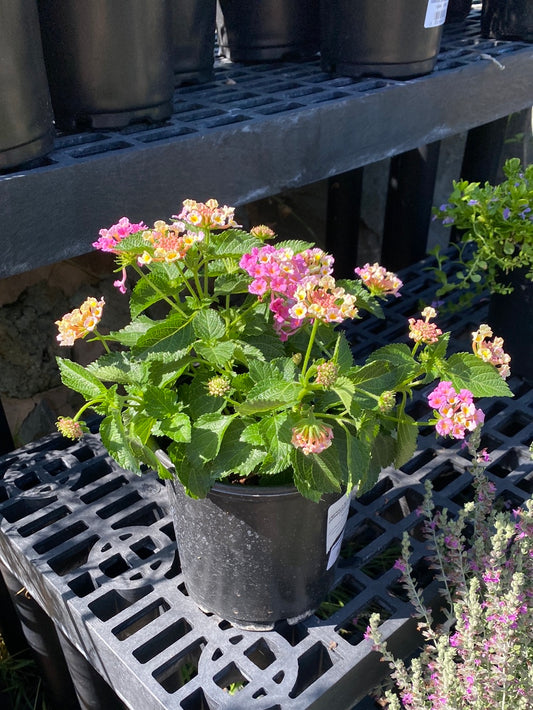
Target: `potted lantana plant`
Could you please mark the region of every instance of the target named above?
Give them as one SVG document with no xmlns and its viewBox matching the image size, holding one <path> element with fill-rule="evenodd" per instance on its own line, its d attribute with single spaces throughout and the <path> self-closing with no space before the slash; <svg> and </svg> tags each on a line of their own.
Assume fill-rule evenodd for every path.
<svg viewBox="0 0 533 710">
<path fill-rule="evenodd" d="M 484 419 L 473 398 L 510 395 L 500 352 L 487 363 L 471 352 L 446 355 L 449 335 L 438 329 L 432 307 L 406 325 L 413 343 L 394 343 L 375 351 L 364 364 L 355 366 L 346 334 L 338 325 L 366 310 L 382 318 L 380 301 L 399 294 L 401 280 L 377 264 L 356 269 L 357 279 L 334 281 L 332 257 L 313 245 L 295 240 L 271 244 L 272 230 L 262 225 L 245 232 L 235 223 L 234 210 L 211 200 L 205 203 L 186 200 L 180 213 L 168 222 L 158 220 L 152 228 L 123 219 L 101 232 L 95 248 L 115 254 L 121 276 L 115 284 L 124 295 L 128 290 L 128 268 L 137 276 L 130 294 L 131 321 L 118 331 L 101 333 L 104 299 L 91 298 L 58 321 L 58 342 L 67 347 L 84 335 L 100 341 L 106 352 L 85 367 L 62 357 L 58 361 L 63 383 L 84 396 L 86 403 L 73 418 L 59 418 L 58 429 L 67 436 L 83 436 L 82 413 L 89 408 L 101 415 L 100 433 L 103 444 L 121 466 L 140 474 L 147 465 L 168 481 L 181 565 L 188 594 L 201 607 L 246 628 L 270 628 L 277 620 L 305 618 L 320 604 L 332 580 L 352 491 L 360 494 L 374 484 L 382 468 L 390 464 L 401 466 L 415 451 L 419 425 L 435 424 L 439 433 L 462 438 Z M 437 379 L 439 383 L 429 396 L 428 421 L 418 424 L 405 410 L 414 389 L 429 386 Z"/>
<path fill-rule="evenodd" d="M 437 267 L 433 272 L 440 285 L 436 293 L 439 298 L 459 292 L 459 307 L 469 302 L 475 296 L 487 291 L 490 295 L 488 322 L 490 326 L 502 336 L 513 361 L 513 372 L 529 379 L 533 378 L 533 320 L 531 316 L 533 309 L 533 165 L 523 167 L 519 158 L 510 158 L 503 166 L 505 178 L 500 184 L 455 181 L 447 203 L 434 210 L 435 217 L 446 225 L 456 227 L 459 232 L 459 240 L 451 245 L 452 255 L 442 254 L 436 249 Z M 452 267 L 451 271 L 444 266 Z"/>
</svg>

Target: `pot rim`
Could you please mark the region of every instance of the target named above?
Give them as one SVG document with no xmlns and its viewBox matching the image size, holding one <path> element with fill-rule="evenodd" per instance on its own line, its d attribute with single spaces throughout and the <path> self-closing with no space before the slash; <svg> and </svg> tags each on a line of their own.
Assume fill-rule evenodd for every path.
<svg viewBox="0 0 533 710">
<path fill-rule="evenodd" d="M 208 492 L 207 497 L 219 495 L 230 496 L 253 499 L 272 497 L 278 498 L 282 496 L 292 497 L 296 496 L 301 497 L 301 494 L 295 486 L 286 485 L 270 486 L 248 486 L 221 483 L 216 481 Z M 175 475 L 175 469 L 167 453 L 161 449 L 157 449 L 154 453 L 162 465 L 173 475 L 172 483 L 180 483 L 179 480 Z M 325 496 L 332 495 L 338 496 L 346 494 L 342 491 L 337 493 L 323 494 L 322 501 Z"/>
</svg>

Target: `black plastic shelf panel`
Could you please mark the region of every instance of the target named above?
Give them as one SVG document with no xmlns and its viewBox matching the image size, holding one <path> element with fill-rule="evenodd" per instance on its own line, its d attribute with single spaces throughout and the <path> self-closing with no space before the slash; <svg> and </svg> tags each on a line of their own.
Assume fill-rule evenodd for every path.
<svg viewBox="0 0 533 710">
<path fill-rule="evenodd" d="M 533 105 L 533 83 L 531 79 L 532 44 L 480 38 L 480 10 L 474 9 L 465 23 L 446 26 L 436 67 L 432 74 L 404 81 L 364 77 L 357 79 L 329 75 L 321 70 L 318 57 L 307 61 L 263 64 L 246 66 L 218 60 L 213 83 L 178 88 L 174 95 L 174 114 L 162 124 L 139 123 L 117 131 L 89 131 L 58 135 L 52 152 L 43 160 L 0 176 L 0 224 L 4 242 L 0 277 L 89 252 L 100 228 L 113 224 L 123 215 L 148 222 L 174 214 L 186 197 L 204 200 L 212 196 L 228 204 L 239 205 L 321 180 L 462 132 Z"/>
<path fill-rule="evenodd" d="M 370 612 L 379 611 L 384 619 L 383 634 L 398 651 L 410 652 L 417 644 L 415 626 L 393 565 L 404 530 L 415 530 L 426 478 L 433 481 L 436 504 L 457 512 L 471 481 L 467 459 L 459 443 L 437 440 L 433 434 L 421 435 L 419 450 L 401 470 L 385 469 L 376 487 L 360 499 L 352 500 L 334 588 L 345 599 L 342 607 L 323 606 L 312 618 L 292 626 L 281 624 L 275 631 L 263 633 L 239 630 L 223 619 L 199 611 L 187 595 L 180 570 L 164 485 L 151 472 L 139 478 L 118 467 L 108 456 L 95 433 L 74 444 L 55 434 L 0 458 L 0 560 L 26 587 L 45 611 L 133 710 L 160 710 L 164 708 L 249 710 L 351 708 L 387 670 L 362 638 Z M 533 492 L 533 467 L 528 448 L 533 439 L 533 390 L 515 377 L 510 383 L 516 397 L 479 402 L 487 414 L 482 443 L 492 456 L 488 472 L 504 505 L 515 508 Z M 429 298 L 423 269 L 419 265 L 402 273 L 406 291 L 416 295 L 399 299 L 386 308 L 389 314 L 386 327 L 370 319 L 356 322 L 349 331 L 356 353 L 406 336 L 406 318 L 418 312 L 418 298 Z M 455 333 L 463 334 L 461 347 L 468 347 L 469 333 L 484 319 L 486 307 L 482 301 L 472 310 L 450 318 Z M 423 585 L 430 583 L 423 542 L 414 537 L 415 568 Z M 235 682 L 244 686 L 232 696 L 226 690 Z M 414 409 L 425 407 L 420 396 L 413 403 Z"/>
</svg>

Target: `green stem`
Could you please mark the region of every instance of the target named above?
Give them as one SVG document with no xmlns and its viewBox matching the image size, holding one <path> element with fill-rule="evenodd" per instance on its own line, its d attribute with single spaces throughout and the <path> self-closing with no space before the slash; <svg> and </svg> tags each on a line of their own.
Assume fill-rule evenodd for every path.
<svg viewBox="0 0 533 710">
<path fill-rule="evenodd" d="M 138 275 L 142 278 L 145 279 L 151 288 L 159 295 L 161 299 L 168 303 L 172 309 L 178 312 L 182 315 L 186 315 L 183 310 L 179 307 L 175 301 L 171 299 L 162 292 L 149 278 L 136 263 L 131 264 Z"/>
<path fill-rule="evenodd" d="M 99 399 L 93 399 L 81 406 L 80 408 L 73 418 L 73 422 L 77 422 L 82 414 L 88 409 L 92 407 L 92 406 L 100 401 Z"/>
<path fill-rule="evenodd" d="M 312 349 L 316 336 L 318 328 L 319 322 L 315 317 L 312 328 L 304 360 L 302 367 L 302 380 L 305 376 L 310 358 Z"/>
<path fill-rule="evenodd" d="M 96 337 L 90 340 L 96 340 L 100 342 L 103 346 L 106 351 L 107 354 L 110 354 L 112 352 L 107 344 L 105 337 L 99 333 L 97 329 L 96 328 L 91 332 L 93 332 L 95 336 Z"/>
</svg>

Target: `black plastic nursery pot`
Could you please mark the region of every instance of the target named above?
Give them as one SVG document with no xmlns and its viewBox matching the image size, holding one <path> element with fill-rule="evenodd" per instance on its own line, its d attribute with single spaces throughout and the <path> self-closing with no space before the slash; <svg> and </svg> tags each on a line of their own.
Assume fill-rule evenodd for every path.
<svg viewBox="0 0 533 710">
<path fill-rule="evenodd" d="M 175 85 L 209 82 L 214 78 L 215 21 L 216 15 L 216 0 L 171 0 L 172 34 L 172 57 Z"/>
<path fill-rule="evenodd" d="M 336 74 L 358 77 L 364 75 L 380 76 L 390 78 L 408 78 L 428 73 L 433 70 L 440 47 L 443 25 L 446 17 L 447 3 L 433 0 L 321 0 L 321 62 L 323 70 Z"/>
<path fill-rule="evenodd" d="M 136 121 L 161 121 L 171 116 L 174 85 L 172 62 L 170 0 L 93 0 L 86 2 L 79 0 L 38 0 L 44 53 L 56 125 L 67 130 L 78 127 L 119 128 Z"/>
<path fill-rule="evenodd" d="M 483 36 L 497 39 L 533 41 L 533 0 L 483 0 L 481 19 L 481 31 Z"/>
<path fill-rule="evenodd" d="M 504 339 L 504 350 L 511 355 L 511 374 L 520 376 L 533 384 L 533 282 L 525 278 L 526 269 L 516 269 L 508 274 L 505 278 L 505 283 L 512 285 L 514 289 L 511 294 L 491 294 L 489 302 L 488 322 L 492 329 L 494 334 Z"/>
<path fill-rule="evenodd" d="M 448 7 L 446 15 L 446 23 L 461 22 L 465 20 L 471 11 L 472 0 L 448 0 Z"/>
<path fill-rule="evenodd" d="M 54 140 L 53 116 L 42 50 L 36 0 L 0 0 L 0 170 L 12 168 L 44 156 L 52 149 Z"/>
<path fill-rule="evenodd" d="M 219 0 L 217 8 L 217 22 L 218 42 L 221 55 L 236 62 L 254 62 L 280 60 L 287 58 L 308 58 L 318 52 L 320 31 L 319 24 L 319 0 L 262 0 L 258 3 L 247 0 Z"/>
<path fill-rule="evenodd" d="M 181 484 L 174 480 L 167 481 L 180 561 L 187 593 L 203 611 L 215 613 L 240 628 L 255 630 L 271 630 L 277 621 L 284 620 L 293 623 L 305 619 L 315 611 L 326 596 L 332 583 L 349 507 L 349 496 L 337 494 L 324 495 L 318 504 L 304 498 L 293 487 L 267 487 L 215 484 L 205 499 L 194 500 L 187 496 Z"/>
</svg>

